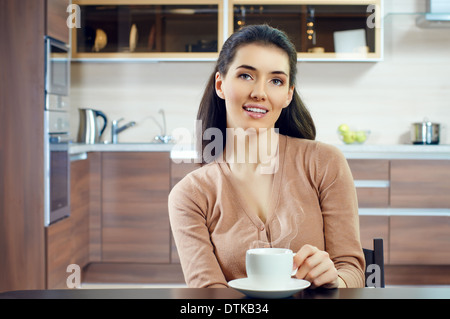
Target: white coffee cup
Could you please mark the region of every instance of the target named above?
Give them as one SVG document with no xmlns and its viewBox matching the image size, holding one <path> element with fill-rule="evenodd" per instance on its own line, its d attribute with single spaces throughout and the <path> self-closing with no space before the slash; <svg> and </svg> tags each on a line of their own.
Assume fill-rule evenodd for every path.
<svg viewBox="0 0 450 319">
<path fill-rule="evenodd" d="M 293 258 L 295 254 L 290 249 L 278 248 L 257 248 L 247 250 L 246 255 L 246 266 L 247 276 L 253 287 L 261 289 L 273 290 L 278 289 L 282 289 L 286 287 L 292 275 L 297 271 L 293 270 Z"/>
</svg>

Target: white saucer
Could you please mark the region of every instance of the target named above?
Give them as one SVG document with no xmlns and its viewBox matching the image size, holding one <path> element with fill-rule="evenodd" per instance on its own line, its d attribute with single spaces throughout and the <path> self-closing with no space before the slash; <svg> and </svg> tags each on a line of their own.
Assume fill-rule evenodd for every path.
<svg viewBox="0 0 450 319">
<path fill-rule="evenodd" d="M 242 278 L 240 279 L 236 279 L 229 282 L 228 283 L 229 286 L 241 292 L 250 297 L 255 298 L 277 299 L 281 298 L 285 298 L 289 297 L 298 292 L 309 287 L 311 283 L 305 280 L 291 278 L 287 284 L 285 288 L 273 290 L 267 290 L 263 288 L 255 287 L 253 286 L 248 278 Z"/>
</svg>

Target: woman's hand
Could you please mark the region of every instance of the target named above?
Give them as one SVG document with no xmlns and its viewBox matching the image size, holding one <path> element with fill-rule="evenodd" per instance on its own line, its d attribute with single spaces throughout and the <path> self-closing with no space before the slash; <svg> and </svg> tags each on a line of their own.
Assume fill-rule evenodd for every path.
<svg viewBox="0 0 450 319">
<path fill-rule="evenodd" d="M 298 267 L 296 278 L 300 279 L 304 279 L 311 282 L 312 286 L 314 287 L 322 286 L 328 288 L 336 288 L 340 286 L 345 286 L 345 283 L 339 278 L 335 267 L 327 252 L 320 250 L 314 246 L 306 244 L 298 251 L 294 258 L 294 269 Z"/>
</svg>

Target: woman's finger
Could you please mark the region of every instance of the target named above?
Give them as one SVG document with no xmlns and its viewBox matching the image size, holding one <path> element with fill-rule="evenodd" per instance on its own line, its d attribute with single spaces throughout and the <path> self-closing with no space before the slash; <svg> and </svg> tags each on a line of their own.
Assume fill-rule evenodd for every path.
<svg viewBox="0 0 450 319">
<path fill-rule="evenodd" d="M 311 257 L 315 259 L 314 263 L 314 267 L 312 267 L 306 275 L 305 278 L 308 281 L 316 283 L 316 280 L 323 276 L 329 272 L 330 272 L 330 275 L 335 272 L 335 269 L 334 264 L 328 256 L 329 255 L 325 252 L 320 252 Z M 331 277 L 329 278 L 332 279 Z"/>
<path fill-rule="evenodd" d="M 315 247 L 311 245 L 305 244 L 307 245 L 303 245 L 294 257 L 294 267 L 296 268 L 301 266 L 308 257 L 312 256 L 315 252 L 319 251 L 318 248 Z"/>
<path fill-rule="evenodd" d="M 333 267 L 334 268 L 329 268 L 324 272 L 320 275 L 312 280 L 312 285 L 317 287 L 322 286 L 328 288 L 333 288 L 338 287 L 338 279 L 337 270 Z"/>
<path fill-rule="evenodd" d="M 309 245 L 304 245 L 299 251 L 294 258 L 294 268 L 298 268 L 297 270 L 296 277 L 300 279 L 304 279 L 310 271 L 312 269 L 320 262 L 320 257 L 314 257 L 320 251 L 316 247 Z"/>
<path fill-rule="evenodd" d="M 296 256 L 300 256 L 294 261 L 300 265 L 296 274 L 296 278 L 303 279 L 310 281 L 314 286 L 318 286 L 330 284 L 334 285 L 337 281 L 337 271 L 335 268 L 334 264 L 326 251 L 322 251 L 313 246 L 305 246 L 300 249 Z"/>
</svg>

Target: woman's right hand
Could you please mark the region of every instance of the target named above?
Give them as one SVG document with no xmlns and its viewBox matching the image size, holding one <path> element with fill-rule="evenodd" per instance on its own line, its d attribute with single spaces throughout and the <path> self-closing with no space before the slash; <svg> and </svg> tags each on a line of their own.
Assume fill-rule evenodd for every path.
<svg viewBox="0 0 450 319">
<path fill-rule="evenodd" d="M 294 257 L 294 269 L 298 268 L 295 276 L 299 279 L 310 281 L 313 287 L 317 287 L 322 286 L 326 288 L 336 288 L 345 284 L 338 276 L 337 270 L 334 265 L 327 252 L 321 250 L 314 246 L 306 244 L 298 251 Z"/>
</svg>

